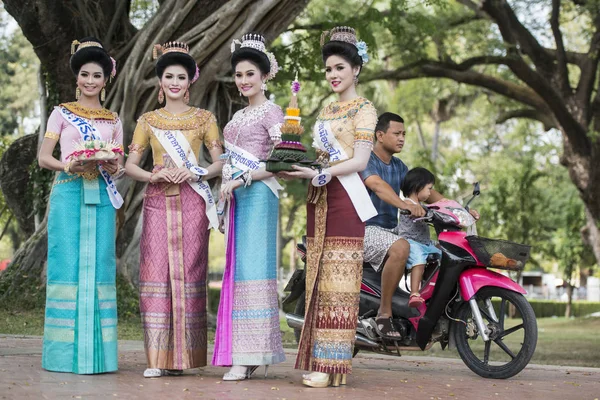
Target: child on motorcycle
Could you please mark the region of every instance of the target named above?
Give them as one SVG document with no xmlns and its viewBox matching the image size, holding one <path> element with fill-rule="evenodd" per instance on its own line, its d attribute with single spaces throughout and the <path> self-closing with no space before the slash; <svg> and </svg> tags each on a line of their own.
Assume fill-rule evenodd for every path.
<svg viewBox="0 0 600 400">
<path fill-rule="evenodd" d="M 423 275 L 428 255 L 436 253 L 441 255 L 441 251 L 434 244 L 430 237 L 429 227 L 425 222 L 414 219 L 406 215 L 400 215 L 399 230 L 399 235 L 407 240 L 410 245 L 410 250 L 407 262 L 406 267 L 411 273 L 411 294 L 409 300 L 409 306 L 416 308 L 423 304 L 424 300 L 419 293 L 420 285 Z M 432 189 L 435 182 L 435 178 L 433 174 L 425 168 L 417 167 L 409 171 L 406 175 L 402 184 L 401 189 L 407 201 L 411 202 L 417 205 L 425 201 L 429 198 Z"/>
</svg>

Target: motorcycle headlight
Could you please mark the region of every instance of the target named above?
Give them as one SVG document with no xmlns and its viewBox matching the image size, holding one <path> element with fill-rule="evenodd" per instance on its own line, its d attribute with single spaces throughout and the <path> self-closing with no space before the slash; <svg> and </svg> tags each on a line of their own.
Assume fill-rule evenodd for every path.
<svg viewBox="0 0 600 400">
<path fill-rule="evenodd" d="M 462 208 L 451 208 L 450 210 L 459 220 L 459 226 L 465 228 L 463 227 L 468 227 L 474 224 L 475 223 L 475 219 L 474 218 L 469 212 Z"/>
</svg>

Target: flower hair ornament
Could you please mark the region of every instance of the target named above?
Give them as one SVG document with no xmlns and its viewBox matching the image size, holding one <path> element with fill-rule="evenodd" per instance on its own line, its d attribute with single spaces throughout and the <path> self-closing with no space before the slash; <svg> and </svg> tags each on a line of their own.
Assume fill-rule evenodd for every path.
<svg viewBox="0 0 600 400">
<path fill-rule="evenodd" d="M 350 27 L 344 26 L 336 27 L 329 31 L 323 31 L 321 37 L 320 43 L 322 48 L 324 46 L 326 38 L 329 34 L 329 41 L 340 41 L 348 43 L 354 45 L 357 49 L 358 54 L 361 58 L 364 65 L 369 61 L 368 50 L 367 44 L 363 41 L 358 41 L 356 34 L 355 29 Z"/>
<path fill-rule="evenodd" d="M 265 54 L 269 61 L 270 66 L 270 70 L 266 78 L 266 82 L 274 78 L 280 69 L 276 59 L 273 53 L 267 51 L 265 44 L 265 38 L 259 34 L 250 33 L 243 35 L 242 40 L 234 39 L 231 44 L 231 53 L 234 53 L 236 49 L 236 45 L 238 45 L 242 48 L 251 48 L 255 50 L 259 51 Z"/>
</svg>

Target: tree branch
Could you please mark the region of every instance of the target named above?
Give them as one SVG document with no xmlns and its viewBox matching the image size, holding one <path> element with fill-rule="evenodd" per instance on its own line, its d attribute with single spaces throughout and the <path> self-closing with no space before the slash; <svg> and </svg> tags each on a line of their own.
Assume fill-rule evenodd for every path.
<svg viewBox="0 0 600 400">
<path fill-rule="evenodd" d="M 113 37 L 116 29 L 119 22 L 123 17 L 127 10 L 127 6 L 130 0 L 117 0 L 118 2 L 117 8 L 114 14 L 109 27 L 104 37 L 103 42 L 105 48 L 110 49 L 111 47 Z M 125 14 L 125 17 L 128 21 L 128 18 Z"/>
<path fill-rule="evenodd" d="M 553 60 L 547 54 L 539 43 L 527 28 L 523 26 L 506 0 L 483 0 L 481 7 L 493 20 L 499 28 L 504 41 L 508 44 L 507 50 L 509 54 L 518 54 L 519 49 L 525 54 L 529 56 L 538 70 L 543 71 L 549 75 L 553 68 Z"/>
<path fill-rule="evenodd" d="M 569 95 L 573 94 L 569 82 L 569 78 L 566 59 L 565 49 L 562 35 L 559 24 L 560 8 L 560 0 L 552 0 L 552 9 L 550 21 L 551 29 L 554 36 L 557 49 L 557 76 L 558 84 L 562 93 Z"/>
<path fill-rule="evenodd" d="M 599 61 L 600 45 L 600 13 L 594 19 L 594 25 L 595 29 L 588 52 L 580 66 L 581 73 L 578 85 L 576 89 L 576 96 L 577 102 L 585 107 L 586 113 L 584 117 L 586 126 L 589 125 L 593 114 L 600 113 L 599 105 L 600 107 L 600 93 L 597 93 L 594 100 L 590 105 L 590 102 L 597 74 L 597 70 Z"/>
<path fill-rule="evenodd" d="M 385 79 L 396 80 L 405 80 L 430 77 L 447 78 L 459 82 L 481 87 L 486 88 L 496 93 L 528 105 L 533 108 L 543 110 L 547 110 L 547 106 L 544 101 L 539 95 L 529 88 L 511 82 L 487 75 L 471 70 L 465 68 L 465 65 L 480 65 L 470 61 L 466 61 L 460 64 L 444 63 L 431 60 L 423 60 L 396 70 L 378 72 L 363 79 L 363 82 Z"/>
<path fill-rule="evenodd" d="M 517 109 L 515 110 L 510 110 L 506 112 L 500 114 L 496 120 L 496 124 L 501 124 L 511 119 L 520 118 L 532 119 L 538 121 L 542 123 L 545 131 L 547 131 L 553 128 L 557 128 L 557 124 L 553 119 L 551 115 L 539 111 L 535 109 Z"/>
</svg>

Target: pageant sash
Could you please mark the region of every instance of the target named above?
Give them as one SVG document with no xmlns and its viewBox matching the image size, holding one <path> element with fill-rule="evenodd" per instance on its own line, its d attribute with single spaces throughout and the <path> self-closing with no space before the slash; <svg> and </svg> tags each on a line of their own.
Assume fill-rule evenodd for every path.
<svg viewBox="0 0 600 400">
<path fill-rule="evenodd" d="M 341 175 L 337 177 L 349 196 L 360 219 L 364 222 L 378 214 L 372 202 L 363 182 L 358 173 L 353 173 L 346 175 Z M 314 138 L 313 145 L 321 150 L 329 153 L 329 162 L 343 161 L 349 159 L 343 148 L 335 137 L 328 121 L 320 121 L 318 120 L 314 127 Z"/>
<path fill-rule="evenodd" d="M 151 126 L 153 133 L 167 152 L 170 157 L 179 168 L 184 167 L 190 169 L 193 167 L 198 167 L 197 159 L 188 141 L 180 130 L 162 130 Z M 216 205 L 209 185 L 205 181 L 201 180 L 196 182 L 187 181 L 194 191 L 200 195 L 204 199 L 205 203 L 206 215 L 209 221 L 209 228 L 213 228 L 217 229 L 219 225 L 216 209 Z"/>
<path fill-rule="evenodd" d="M 244 172 L 248 170 L 255 171 L 264 168 L 265 164 L 261 162 L 258 158 L 251 153 L 235 145 L 225 141 L 225 146 L 228 153 L 228 158 L 230 158 L 233 166 Z M 284 189 L 273 176 L 265 179 L 261 180 L 261 182 L 265 183 L 278 199 L 279 195 L 278 191 Z"/>
<path fill-rule="evenodd" d="M 101 140 L 101 137 L 96 128 L 86 119 L 73 113 L 64 107 L 58 107 L 61 114 L 80 134 L 83 140 L 87 141 L 90 140 Z M 124 201 L 117 189 L 113 180 L 109 173 L 102 168 L 99 164 L 98 168 L 100 173 L 107 185 L 106 189 L 108 193 L 110 201 L 115 209 L 119 209 L 123 205 Z"/>
</svg>

